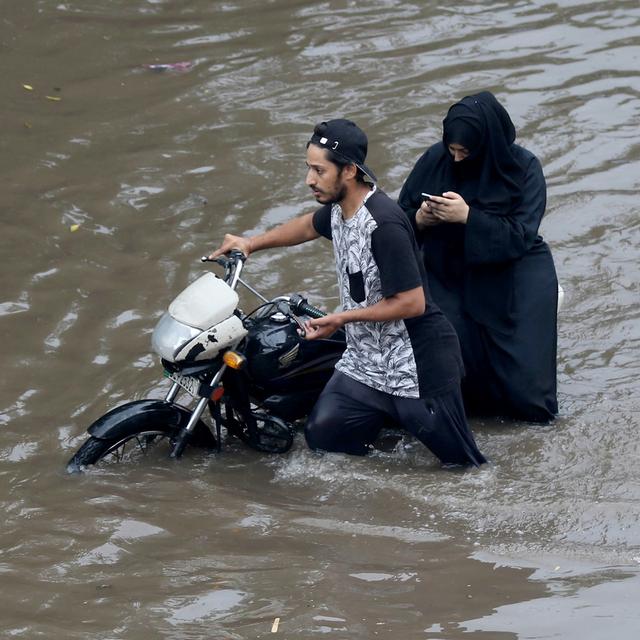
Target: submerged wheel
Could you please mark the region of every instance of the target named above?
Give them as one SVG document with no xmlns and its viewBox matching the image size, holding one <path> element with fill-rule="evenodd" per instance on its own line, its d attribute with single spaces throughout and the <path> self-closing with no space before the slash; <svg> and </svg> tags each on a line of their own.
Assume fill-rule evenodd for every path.
<svg viewBox="0 0 640 640">
<path fill-rule="evenodd" d="M 88 429 L 91 436 L 80 448 L 67 464 L 67 470 L 72 473 L 103 460 L 119 462 L 130 461 L 145 455 L 149 450 L 164 446 L 168 453 L 180 433 L 188 424 L 192 417 L 192 413 L 184 407 L 160 400 L 141 400 L 130 402 L 113 409 L 94 422 Z M 217 442 L 210 430 L 203 422 L 198 420 L 188 440 L 189 445 L 210 449 L 217 448 Z"/>
<path fill-rule="evenodd" d="M 94 437 L 88 438 L 70 460 L 66 469 L 71 472 L 81 471 L 85 467 L 97 464 L 100 460 L 119 462 L 132 461 L 141 456 L 145 456 L 151 447 L 165 446 L 169 452 L 173 441 L 178 435 L 179 430 L 169 426 L 157 427 L 159 428 L 141 430 L 127 435 L 118 440 L 107 440 Z"/>
</svg>

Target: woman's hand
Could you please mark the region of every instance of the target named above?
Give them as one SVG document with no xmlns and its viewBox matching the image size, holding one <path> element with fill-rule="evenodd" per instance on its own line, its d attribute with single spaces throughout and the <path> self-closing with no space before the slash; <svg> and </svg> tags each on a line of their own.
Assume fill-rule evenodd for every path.
<svg viewBox="0 0 640 640">
<path fill-rule="evenodd" d="M 458 194 L 451 191 L 443 193 L 442 197 L 436 196 L 431 196 L 428 202 L 432 215 L 440 222 L 466 224 L 469 213 L 469 207 L 463 198 Z"/>
<path fill-rule="evenodd" d="M 416 225 L 419 230 L 424 230 L 424 229 L 434 225 L 440 224 L 442 221 L 435 216 L 431 210 L 431 206 L 429 201 L 425 200 L 416 212 Z"/>
</svg>

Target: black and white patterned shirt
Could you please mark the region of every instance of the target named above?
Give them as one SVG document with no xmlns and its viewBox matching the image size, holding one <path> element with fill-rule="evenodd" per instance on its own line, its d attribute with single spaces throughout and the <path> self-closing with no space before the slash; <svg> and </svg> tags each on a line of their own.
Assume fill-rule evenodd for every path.
<svg viewBox="0 0 640 640">
<path fill-rule="evenodd" d="M 317 232 L 333 241 L 341 303 L 344 310 L 368 307 L 388 297 L 423 285 L 428 308 L 422 316 L 412 319 L 377 322 L 354 322 L 346 324 L 347 348 L 335 369 L 370 387 L 393 395 L 412 398 L 433 396 L 446 392 L 461 380 L 462 368 L 458 342 L 454 330 L 439 309 L 430 302 L 424 272 L 412 228 L 399 206 L 375 186 L 356 213 L 347 220 L 343 219 L 341 207 L 337 204 L 323 206 L 314 213 L 313 223 Z"/>
</svg>

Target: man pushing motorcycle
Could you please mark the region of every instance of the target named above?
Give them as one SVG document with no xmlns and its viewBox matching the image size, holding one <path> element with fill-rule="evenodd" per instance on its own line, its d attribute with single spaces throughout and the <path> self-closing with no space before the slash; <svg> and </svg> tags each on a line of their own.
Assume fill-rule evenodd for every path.
<svg viewBox="0 0 640 640">
<path fill-rule="evenodd" d="M 262 234 L 249 237 L 226 235 L 221 246 L 210 255 L 211 260 L 236 248 L 247 256 L 259 250 L 300 244 L 323 236 L 333 242 L 342 310 L 305 323 L 307 340 L 327 337 L 343 327 L 348 345 L 309 417 L 304 430 L 307 443 L 313 449 L 364 455 L 383 427 L 391 423 L 412 433 L 446 465 L 479 465 L 487 461 L 478 448 L 467 423 L 460 388 L 463 366 L 456 332 L 436 305 L 430 299 L 425 272 L 411 225 L 398 205 L 377 187 L 375 174 L 365 165 L 368 143 L 366 134 L 351 120 L 336 119 L 316 125 L 306 148 L 307 183 L 320 207 L 314 212 L 298 217 Z"/>
</svg>

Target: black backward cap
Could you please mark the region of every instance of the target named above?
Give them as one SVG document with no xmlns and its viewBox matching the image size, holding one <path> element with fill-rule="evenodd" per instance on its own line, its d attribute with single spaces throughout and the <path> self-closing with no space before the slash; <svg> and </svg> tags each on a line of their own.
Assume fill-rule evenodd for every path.
<svg viewBox="0 0 640 640">
<path fill-rule="evenodd" d="M 377 183 L 377 179 L 374 173 L 368 168 L 364 162 L 366 158 L 368 147 L 368 140 L 366 135 L 353 121 L 346 119 L 333 119 L 316 125 L 309 143 L 320 147 L 329 149 L 334 153 L 357 166 L 373 183 Z"/>
</svg>

